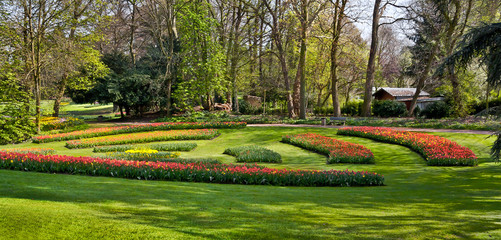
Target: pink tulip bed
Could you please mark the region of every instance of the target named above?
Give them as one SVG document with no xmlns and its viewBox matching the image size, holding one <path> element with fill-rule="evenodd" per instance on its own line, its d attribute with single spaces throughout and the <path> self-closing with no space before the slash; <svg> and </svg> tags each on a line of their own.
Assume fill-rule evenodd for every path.
<svg viewBox="0 0 501 240">
<path fill-rule="evenodd" d="M 433 166 L 474 166 L 478 164 L 477 156 L 468 148 L 460 145 L 455 142 L 439 136 L 429 134 L 405 131 L 400 131 L 382 127 L 350 127 L 346 128 L 338 129 L 338 134 L 342 135 L 362 137 L 372 139 L 378 141 L 402 145 L 408 147 L 423 156 L 427 160 L 427 164 Z"/>
<path fill-rule="evenodd" d="M 282 137 L 282 142 L 294 145 L 302 148 L 320 153 L 328 156 L 327 163 L 359 163 L 370 164 L 375 162 L 373 153 L 368 149 L 361 145 L 339 140 L 312 133 L 305 133 L 307 134 L 288 135 Z"/>
<path fill-rule="evenodd" d="M 356 172 L 347 170 L 343 171 L 331 170 L 326 171 L 310 170 L 299 170 L 277 169 L 262 167 L 255 165 L 237 165 L 202 163 L 153 162 L 107 159 L 88 157 L 78 157 L 59 155 L 41 155 L 29 153 L 21 153 L 0 151 L 0 168 L 4 169 L 50 173 L 79 174 L 83 175 L 116 177 L 145 180 L 159 180 L 216 183 L 262 185 L 295 186 L 380 186 L 384 184 L 384 176 L 376 173 L 361 171 Z"/>
<path fill-rule="evenodd" d="M 137 143 L 145 143 L 159 141 L 182 140 L 207 140 L 212 139 L 220 135 L 217 129 L 191 129 L 189 130 L 180 130 L 162 131 L 154 132 L 136 133 L 125 135 L 111 136 L 74 140 L 66 142 L 66 147 L 71 149 L 78 148 L 88 148 L 97 146 L 112 145 L 128 144 Z"/>
<path fill-rule="evenodd" d="M 213 129 L 244 128 L 247 124 L 244 122 L 166 122 L 160 123 L 139 124 L 122 126 L 99 128 L 56 134 L 36 136 L 31 139 L 35 143 L 44 143 L 58 141 L 62 141 L 103 136 L 115 135 L 119 134 L 130 133 L 154 131 L 188 129 L 205 129 L 209 128 Z"/>
</svg>

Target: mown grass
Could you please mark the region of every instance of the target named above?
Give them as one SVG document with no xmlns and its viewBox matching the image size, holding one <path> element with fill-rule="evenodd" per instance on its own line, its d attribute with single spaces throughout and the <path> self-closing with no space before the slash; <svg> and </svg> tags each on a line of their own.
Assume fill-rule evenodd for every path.
<svg viewBox="0 0 501 240">
<path fill-rule="evenodd" d="M 162 239 L 458 239 L 501 239 L 501 166 L 488 159 L 489 147 L 493 140 L 484 135 L 445 133 L 437 133 L 472 149 L 480 159 L 478 167 L 429 167 L 420 156 L 405 147 L 377 142 L 361 138 L 337 136 L 335 129 L 262 127 L 249 127 L 236 130 L 220 130 L 223 135 L 210 141 L 195 141 L 199 146 L 191 152 L 183 152 L 180 157 L 215 158 L 227 163 L 234 163 L 234 157 L 223 154 L 224 148 L 249 144 L 257 144 L 275 151 L 282 155 L 283 164 L 261 164 L 269 167 L 299 169 L 343 169 L 376 171 L 385 175 L 385 187 L 333 188 L 255 186 L 133 180 L 110 178 L 48 174 L 0 170 L 0 238 L 85 238 Z M 362 144 L 373 151 L 376 161 L 374 165 L 338 164 L 325 165 L 326 157 L 280 142 L 281 135 L 313 132 L 347 141 Z M 26 144 L 2 147 L 51 147 L 57 150 L 56 154 L 79 155 L 98 155 L 90 149 L 67 150 L 63 142 L 42 144 Z"/>
</svg>

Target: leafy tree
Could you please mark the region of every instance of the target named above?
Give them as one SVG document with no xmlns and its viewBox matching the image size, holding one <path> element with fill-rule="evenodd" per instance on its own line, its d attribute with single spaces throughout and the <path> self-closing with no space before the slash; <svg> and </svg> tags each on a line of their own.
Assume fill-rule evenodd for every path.
<svg viewBox="0 0 501 240">
<path fill-rule="evenodd" d="M 487 81 L 489 85 L 498 87 L 501 86 L 501 23 L 495 23 L 491 24 L 487 24 L 471 29 L 463 38 L 459 45 L 460 47 L 450 56 L 446 60 L 439 70 L 443 70 L 447 66 L 465 67 L 471 63 L 474 59 L 479 58 L 481 63 L 487 66 Z M 491 149 L 492 157 L 497 161 L 499 161 L 501 154 L 501 131 L 496 132 L 497 139 Z"/>
<path fill-rule="evenodd" d="M 30 138 L 35 132 L 35 125 L 29 115 L 29 111 L 23 111 L 23 109 L 29 108 L 29 94 L 22 90 L 13 73 L 1 71 L 0 76 L 0 129 L 2 129 L 0 133 L 0 144 L 18 143 Z"/>
<path fill-rule="evenodd" d="M 226 91 L 227 83 L 225 76 L 225 56 L 219 43 L 213 34 L 212 30 L 215 23 L 213 19 L 207 17 L 207 7 L 205 3 L 194 3 L 187 6 L 184 10 L 182 15 L 181 34 L 182 61 L 181 65 L 183 82 L 180 83 L 176 93 L 179 102 L 178 107 L 185 109 L 190 101 L 201 102 L 205 110 L 213 110 L 214 101 L 213 97 L 215 93 L 222 93 Z"/>
</svg>

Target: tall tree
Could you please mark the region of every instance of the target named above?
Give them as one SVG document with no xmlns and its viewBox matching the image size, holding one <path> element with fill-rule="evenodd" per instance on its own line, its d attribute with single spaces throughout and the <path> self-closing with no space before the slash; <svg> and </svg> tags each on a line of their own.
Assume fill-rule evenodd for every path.
<svg viewBox="0 0 501 240">
<path fill-rule="evenodd" d="M 444 20 L 445 24 L 445 29 L 443 39 L 443 46 L 444 46 L 446 55 L 451 55 L 458 42 L 463 35 L 468 23 L 473 4 L 473 0 L 467 0 L 463 1 L 459 0 L 434 0 L 435 5 L 437 6 L 441 16 Z M 460 116 L 464 116 L 468 113 L 465 108 L 465 102 L 462 97 L 461 88 L 461 81 L 453 67 L 449 67 L 447 73 L 447 77 L 452 86 L 453 91 L 452 92 L 453 106 L 455 115 Z"/>
<path fill-rule="evenodd" d="M 177 78 L 179 65 L 181 60 L 179 56 L 180 52 L 180 45 L 177 27 L 177 20 L 182 3 L 180 4 L 176 1 L 152 0 L 145 0 L 145 12 L 141 15 L 143 16 L 142 23 L 146 29 L 147 32 L 151 35 L 162 54 L 165 59 L 165 71 L 162 76 L 163 80 L 163 89 L 165 89 L 167 114 L 171 115 L 172 91 L 172 87 L 175 80 Z"/>
<path fill-rule="evenodd" d="M 330 72 L 331 78 L 331 91 L 334 112 L 333 113 L 334 117 L 340 117 L 341 113 L 339 98 L 338 81 L 339 83 L 338 74 L 338 65 L 339 67 L 338 58 L 339 44 L 340 38 L 345 20 L 345 11 L 348 1 L 349 0 L 336 0 L 335 2 L 331 2 L 334 4 L 334 13 L 331 30 L 332 32 L 332 40 L 330 52 L 331 64 Z"/>
<path fill-rule="evenodd" d="M 270 17 L 269 22 L 264 16 L 260 16 L 262 21 L 266 23 L 270 27 L 271 31 L 271 37 L 273 41 L 277 56 L 280 64 L 282 77 L 283 78 L 285 87 L 288 116 L 291 118 L 293 118 L 297 116 L 294 110 L 294 105 L 290 83 L 289 69 L 289 65 L 287 59 L 287 53 L 283 39 L 283 32 L 285 27 L 288 27 L 284 24 L 289 16 L 287 13 L 287 4 L 279 0 L 274 0 L 274 2 L 270 2 L 273 0 L 262 0 Z"/>
<path fill-rule="evenodd" d="M 293 9 L 300 23 L 299 40 L 300 38 L 300 48 L 299 59 L 297 67 L 296 76 L 294 87 L 294 107 L 296 114 L 298 114 L 300 119 L 306 119 L 306 102 L 307 104 L 306 94 L 305 65 L 307 50 L 307 43 L 308 33 L 311 26 L 316 19 L 318 15 L 325 7 L 326 1 L 322 2 L 315 0 L 298 0 L 292 4 Z"/>
<path fill-rule="evenodd" d="M 425 82 L 429 77 L 439 52 L 440 42 L 440 37 L 443 32 L 443 27 L 444 23 L 442 18 L 441 18 L 436 5 L 432 2 L 425 0 L 423 1 L 419 1 L 413 9 L 408 13 L 411 17 L 415 33 L 411 36 L 411 40 L 416 44 L 410 48 L 411 54 L 412 52 L 413 63 L 410 67 L 408 73 L 416 78 L 416 91 L 413 96 L 409 110 L 409 116 L 413 116 L 418 98 L 425 84 Z"/>
<path fill-rule="evenodd" d="M 46 0 L 11 0 L 11 7 L 14 12 L 19 14 L 14 14 L 12 21 L 16 22 L 20 24 L 19 29 L 21 29 L 21 35 L 24 42 L 22 47 L 25 55 L 25 68 L 26 78 L 31 78 L 34 86 L 36 110 L 36 122 L 37 132 L 40 132 L 41 104 L 41 95 L 42 71 L 47 62 L 47 52 L 58 45 L 48 41 L 55 32 L 55 28 L 62 25 L 65 25 L 68 20 L 68 10 L 71 5 L 68 1 Z"/>
</svg>

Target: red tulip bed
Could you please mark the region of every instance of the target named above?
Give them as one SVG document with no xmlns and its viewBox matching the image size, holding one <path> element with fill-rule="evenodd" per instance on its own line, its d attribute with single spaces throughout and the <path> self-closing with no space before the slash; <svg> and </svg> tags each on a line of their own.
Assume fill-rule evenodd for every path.
<svg viewBox="0 0 501 240">
<path fill-rule="evenodd" d="M 166 122 L 162 123 L 155 123 L 131 125 L 113 127 L 99 128 L 57 134 L 38 136 L 33 137 L 32 140 L 35 143 L 44 143 L 56 141 L 62 141 L 86 138 L 121 134 L 126 133 L 144 132 L 165 130 L 188 129 L 199 129 L 214 128 L 218 129 L 229 128 L 242 128 L 246 126 L 246 122 Z"/>
<path fill-rule="evenodd" d="M 217 129 L 192 129 L 190 130 L 176 130 L 155 132 L 137 133 L 129 134 L 125 136 L 121 135 L 117 136 L 109 136 L 77 140 L 74 140 L 66 142 L 66 147 L 71 149 L 76 148 L 86 148 L 98 146 L 109 145 L 115 145 L 137 143 L 145 143 L 158 141 L 181 140 L 205 140 L 212 139 L 220 135 Z"/>
<path fill-rule="evenodd" d="M 53 173 L 78 174 L 96 176 L 108 176 L 134 179 L 200 182 L 242 184 L 292 186 L 382 186 L 385 179 L 382 175 L 370 172 L 338 171 L 334 170 L 324 171 L 275 169 L 262 167 L 255 165 L 235 165 L 200 163 L 183 163 L 161 162 L 134 161 L 107 159 L 88 157 L 79 157 L 56 155 L 39 155 L 0 151 L 0 168 L 5 169 Z"/>
<path fill-rule="evenodd" d="M 427 160 L 427 164 L 433 166 L 474 166 L 478 164 L 478 161 L 476 156 L 470 149 L 445 138 L 429 134 L 394 130 L 389 128 L 377 127 L 349 127 L 337 130 L 339 135 L 344 135 L 368 138 L 378 141 L 397 144 L 409 147 L 410 148 L 423 156 Z"/>
<path fill-rule="evenodd" d="M 312 133 L 305 133 L 307 134 L 288 135 L 282 137 L 282 142 L 288 143 L 305 149 L 314 151 L 328 156 L 327 163 L 356 163 L 369 164 L 375 162 L 373 153 L 368 149 L 361 145 L 339 140 Z"/>
</svg>

